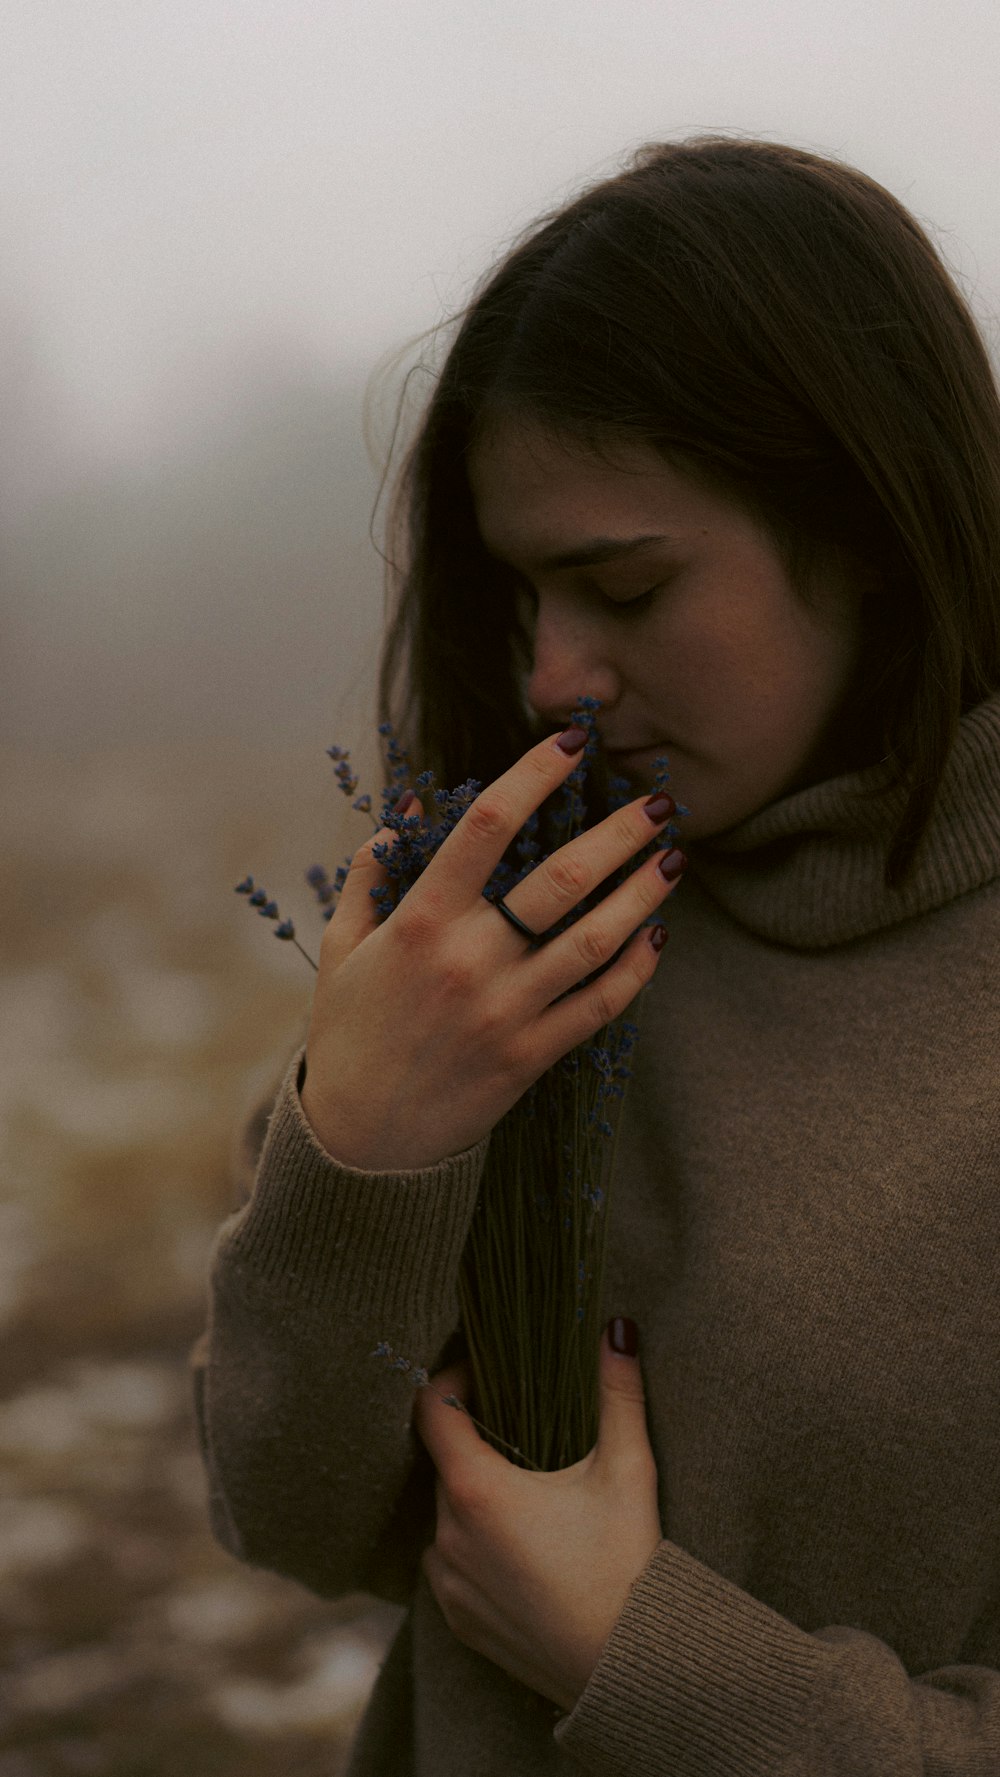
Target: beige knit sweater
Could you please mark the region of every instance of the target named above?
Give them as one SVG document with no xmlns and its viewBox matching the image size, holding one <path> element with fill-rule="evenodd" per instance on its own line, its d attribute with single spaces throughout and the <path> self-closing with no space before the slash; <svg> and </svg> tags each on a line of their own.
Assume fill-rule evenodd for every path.
<svg viewBox="0 0 1000 1777">
<path fill-rule="evenodd" d="M 488 1141 L 426 1171 L 380 1176 L 337 1166 L 313 1140 L 297 1100 L 298 1055 L 250 1145 L 264 1144 L 249 1203 L 222 1228 L 214 1256 L 209 1327 L 195 1354 L 196 1391 L 215 1533 L 235 1553 L 330 1596 L 361 1589 L 410 1606 L 374 1691 L 350 1764 L 352 1777 L 516 1777 L 549 1771 L 639 1777 L 1000 1777 L 1000 693 L 964 717 L 915 878 L 900 895 L 882 888 L 883 851 L 897 805 L 878 766 L 785 796 L 723 837 L 691 846 L 692 868 L 666 909 L 672 942 L 642 1002 L 642 1028 L 612 1191 L 606 1309 L 637 1321 L 665 1539 L 637 1582 L 578 1705 L 566 1716 L 453 1638 L 418 1567 L 433 1526 L 432 1470 L 410 1428 L 411 1384 L 370 1354 L 380 1339 L 433 1370 L 453 1347 L 457 1273 Z"/>
</svg>

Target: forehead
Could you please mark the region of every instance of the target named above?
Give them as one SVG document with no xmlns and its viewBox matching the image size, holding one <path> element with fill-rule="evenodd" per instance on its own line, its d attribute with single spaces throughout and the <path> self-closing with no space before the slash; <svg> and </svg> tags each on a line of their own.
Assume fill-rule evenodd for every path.
<svg viewBox="0 0 1000 1777">
<path fill-rule="evenodd" d="M 488 551 L 510 560 L 535 560 L 602 532 L 672 531 L 687 527 L 694 519 L 693 502 L 699 497 L 693 485 L 671 469 L 652 448 L 637 442 L 609 443 L 606 451 L 559 438 L 531 421 L 504 417 L 481 430 L 467 455 L 467 472 L 480 534 Z"/>
</svg>

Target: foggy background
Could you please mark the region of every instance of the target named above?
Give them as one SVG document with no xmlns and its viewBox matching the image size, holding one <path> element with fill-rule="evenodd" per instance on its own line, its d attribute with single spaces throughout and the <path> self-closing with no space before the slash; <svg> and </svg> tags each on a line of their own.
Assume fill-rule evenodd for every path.
<svg viewBox="0 0 1000 1777">
<path fill-rule="evenodd" d="M 414 365 L 408 429 L 442 355 L 432 336 L 525 226 L 619 167 L 643 142 L 707 132 L 762 136 L 847 160 L 887 186 L 925 226 L 970 302 L 995 362 L 1000 340 L 1000 6 L 990 0 L 664 0 L 0 0 L 0 1477 L 0 1777 L 336 1777 L 399 1613 L 363 1595 L 325 1603 L 290 1582 L 237 1564 L 212 1542 L 192 1421 L 188 1352 L 202 1325 L 213 1235 L 232 1205 L 230 1163 L 240 1122 L 301 1041 L 314 976 L 232 889 L 248 871 L 276 898 L 314 955 L 323 929 L 302 875 L 317 860 L 332 871 L 369 830 L 336 791 L 326 745 L 350 746 L 364 787 L 376 793 L 374 679 L 384 609 L 380 486 L 403 378 Z"/>
<path fill-rule="evenodd" d="M 887 185 L 931 230 L 995 345 L 1000 267 L 1000 11 L 993 0 L 958 0 L 945 14 L 929 0 L 622 0 L 74 0 L 4 0 L 0 7 L 0 508 L 3 578 L 3 738 L 45 748 L 217 735 L 326 742 L 338 695 L 371 668 L 382 618 L 382 568 L 368 535 L 399 376 L 383 390 L 375 462 L 367 454 L 361 414 L 366 385 L 379 365 L 462 303 L 485 268 L 533 217 L 617 166 L 642 141 L 714 129 L 767 136 L 845 158 Z"/>
</svg>

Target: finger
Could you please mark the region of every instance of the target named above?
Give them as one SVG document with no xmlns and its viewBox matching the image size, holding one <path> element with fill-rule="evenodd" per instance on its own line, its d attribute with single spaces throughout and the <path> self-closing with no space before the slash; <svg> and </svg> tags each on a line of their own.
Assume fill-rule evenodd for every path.
<svg viewBox="0 0 1000 1777">
<path fill-rule="evenodd" d="M 614 962 L 595 980 L 560 999 L 532 1020 L 530 1043 L 523 1060 L 531 1078 L 538 1078 L 553 1063 L 618 1018 L 628 1009 L 638 992 L 652 980 L 662 953 L 653 943 L 655 934 L 667 934 L 663 925 L 643 926 L 633 935 Z M 575 927 L 550 947 L 572 939 Z"/>
<path fill-rule="evenodd" d="M 426 1416 L 435 1412 L 437 1408 L 443 1408 L 451 1415 L 458 1413 L 471 1424 L 467 1414 L 461 1411 L 467 1405 L 471 1395 L 471 1368 L 466 1360 L 459 1364 L 433 1374 L 430 1378 L 427 1386 L 418 1389 L 414 1409 L 414 1418 L 422 1423 Z"/>
<path fill-rule="evenodd" d="M 535 932 L 544 932 L 554 925 L 661 833 L 677 808 L 672 798 L 663 792 L 631 802 L 575 838 L 537 866 L 505 896 L 506 905 Z"/>
<path fill-rule="evenodd" d="M 584 730 L 572 728 L 536 744 L 516 764 L 479 793 L 423 871 L 419 886 L 422 897 L 430 894 L 444 917 L 453 916 L 477 899 L 528 817 L 568 778 L 581 761 L 587 736 Z"/>
<path fill-rule="evenodd" d="M 636 870 L 597 906 L 532 955 L 533 968 L 529 981 L 525 976 L 526 1012 L 533 1016 L 546 1007 L 552 1008 L 565 994 L 599 970 L 605 971 L 592 986 L 605 989 L 613 969 L 624 967 L 626 978 L 639 970 L 642 976 L 631 989 L 633 993 L 650 978 L 656 966 L 657 952 L 650 957 L 640 951 L 630 954 L 623 950 L 633 935 L 649 944 L 652 930 L 642 924 L 678 886 L 682 872 L 668 879 L 662 872 L 668 856 L 659 851 Z M 577 997 L 581 997 L 589 991 L 583 986 Z M 582 1006 L 576 1012 L 582 1017 Z"/>
<path fill-rule="evenodd" d="M 434 1374 L 429 1386 L 418 1389 L 414 1405 L 413 1422 L 439 1473 L 445 1481 L 458 1464 L 483 1451 L 494 1454 L 481 1438 L 469 1415 L 462 1408 L 463 1396 L 469 1393 L 468 1367 L 464 1365 Z"/>
<path fill-rule="evenodd" d="M 327 941 L 340 957 L 352 950 L 380 923 L 377 905 L 371 894 L 372 889 L 387 886 L 390 880 L 388 867 L 374 856 L 374 846 L 386 844 L 393 848 L 398 840 L 397 832 L 384 825 L 359 847 L 355 852 L 332 919 L 324 936 L 324 947 Z M 407 820 L 422 819 L 424 811 L 420 799 L 411 791 L 408 800 L 404 794 L 391 812 L 404 815 Z"/>
<path fill-rule="evenodd" d="M 606 1326 L 600 1345 L 598 1459 L 603 1463 L 613 1463 L 621 1469 L 633 1461 L 644 1466 L 651 1452 L 647 1421 L 645 1391 L 638 1353 L 638 1335 L 634 1322 L 624 1317 L 618 1317 Z"/>
<path fill-rule="evenodd" d="M 463 1405 L 468 1405 L 472 1394 L 472 1369 L 469 1359 L 463 1359 L 457 1363 L 432 1375 L 431 1380 L 441 1395 L 454 1395 Z"/>
</svg>

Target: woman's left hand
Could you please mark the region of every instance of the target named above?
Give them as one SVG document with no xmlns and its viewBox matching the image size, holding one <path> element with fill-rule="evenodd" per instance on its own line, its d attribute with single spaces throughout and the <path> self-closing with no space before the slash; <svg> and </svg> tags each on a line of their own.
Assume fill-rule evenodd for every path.
<svg viewBox="0 0 1000 1777">
<path fill-rule="evenodd" d="M 542 1474 L 510 1463 L 481 1437 L 467 1414 L 446 1404 L 429 1386 L 417 1391 L 414 1423 L 436 1466 L 437 1529 L 435 1539 L 425 1552 L 421 1564 L 447 1623 L 458 1639 L 564 1710 L 572 1710 L 589 1679 L 633 1585 L 663 1538 L 658 1509 L 656 1464 L 647 1434 L 644 1393 L 638 1358 L 613 1352 L 606 1332 L 601 1341 L 600 1410 L 598 1442 L 582 1461 L 562 1470 Z M 469 1400 L 470 1366 L 463 1364 L 434 1376 L 435 1389 Z"/>
</svg>

